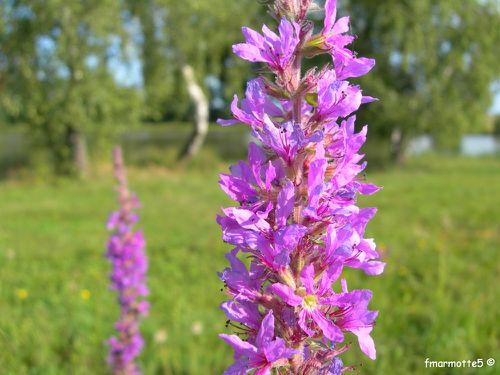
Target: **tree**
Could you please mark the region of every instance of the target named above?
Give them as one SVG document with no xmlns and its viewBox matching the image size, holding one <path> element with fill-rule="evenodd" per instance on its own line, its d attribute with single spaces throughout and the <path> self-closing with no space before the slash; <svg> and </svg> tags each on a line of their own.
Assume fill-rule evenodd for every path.
<svg viewBox="0 0 500 375">
<path fill-rule="evenodd" d="M 175 85 L 176 83 L 175 64 L 171 64 L 163 30 L 164 14 L 165 10 L 161 8 L 156 0 L 146 0 L 142 1 L 128 0 L 125 4 L 130 16 L 131 24 L 136 24 L 136 37 L 134 40 L 140 55 L 140 59 L 142 63 L 142 72 L 143 90 L 145 98 L 144 105 L 142 111 L 143 118 L 148 121 L 158 121 L 163 120 L 167 113 L 170 115 L 176 112 L 178 107 L 169 103 L 171 99 L 175 98 Z"/>
<path fill-rule="evenodd" d="M 196 82 L 193 69 L 190 65 L 186 65 L 182 68 L 182 72 L 187 85 L 187 89 L 192 102 L 195 106 L 194 123 L 194 128 L 190 137 L 179 154 L 179 161 L 187 161 L 196 155 L 200 150 L 208 133 L 209 123 L 209 110 L 208 101 L 201 87 Z"/>
<path fill-rule="evenodd" d="M 59 174 L 72 174 L 75 170 L 82 174 L 86 172 L 87 164 L 85 131 L 133 116 L 133 110 L 137 97 L 132 90 L 117 86 L 109 70 L 109 65 L 112 60 L 120 57 L 126 37 L 121 19 L 120 2 L 108 0 L 65 1 L 61 0 L 21 0 L 1 2 L 2 26 L 0 38 L 0 65 L 4 94 L 0 100 L 0 104 L 12 122 L 23 122 L 29 125 L 31 132 L 39 136 L 52 158 L 55 172 Z"/>
<path fill-rule="evenodd" d="M 128 1 L 129 11 L 139 19 L 142 33 L 140 48 L 142 52 L 144 91 L 146 95 L 146 119 L 151 120 L 172 119 L 193 120 L 194 126 L 193 135 L 184 146 L 181 158 L 191 156 L 202 144 L 208 121 L 208 112 L 204 108 L 207 99 L 212 112 L 224 108 L 224 103 L 218 105 L 216 100 L 228 102 L 233 92 L 242 90 L 245 79 L 249 72 L 247 67 L 232 57 L 231 45 L 242 38 L 240 28 L 241 23 L 254 24 L 261 7 L 253 0 L 244 0 L 236 2 L 232 0 L 215 0 L 211 1 L 187 0 L 180 5 L 178 1 L 170 0 L 147 0 L 142 2 Z M 187 71 L 194 73 L 185 75 Z"/>
<path fill-rule="evenodd" d="M 381 102 L 368 106 L 360 117 L 371 125 L 371 131 L 393 139 L 393 158 L 401 160 L 404 156 L 405 146 L 409 137 L 424 132 L 434 135 L 441 146 L 448 147 L 456 145 L 462 132 L 483 129 L 492 101 L 492 82 L 500 76 L 500 66 L 497 61 L 500 54 L 500 9 L 496 0 L 424 0 L 420 1 L 406 0 L 388 0 L 381 2 L 369 0 L 355 0 L 345 3 L 348 13 L 352 15 L 354 33 L 359 37 L 353 46 L 361 55 L 375 58 L 377 62 L 374 73 L 360 80 L 367 94 L 381 98 Z"/>
</svg>

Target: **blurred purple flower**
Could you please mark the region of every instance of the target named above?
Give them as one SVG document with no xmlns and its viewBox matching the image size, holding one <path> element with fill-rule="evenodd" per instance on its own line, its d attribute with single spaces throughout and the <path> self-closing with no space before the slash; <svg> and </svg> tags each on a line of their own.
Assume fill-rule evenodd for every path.
<svg viewBox="0 0 500 375">
<path fill-rule="evenodd" d="M 125 169 L 121 150 L 118 146 L 113 153 L 115 177 L 118 183 L 117 190 L 119 198 L 120 209 L 112 213 L 107 223 L 107 227 L 111 232 L 106 255 L 112 265 L 110 277 L 112 289 L 117 291 L 120 308 L 120 317 L 115 326 L 118 334 L 108 340 L 109 350 L 108 361 L 114 374 L 127 375 L 140 375 L 141 371 L 135 361 L 144 344 L 142 337 L 139 331 L 139 318 L 148 314 L 149 304 L 141 298 L 148 294 L 145 278 L 148 265 L 145 253 L 145 242 L 141 231 L 134 231 L 133 227 L 140 217 L 133 211 L 141 206 L 136 197 L 128 191 Z"/>
</svg>

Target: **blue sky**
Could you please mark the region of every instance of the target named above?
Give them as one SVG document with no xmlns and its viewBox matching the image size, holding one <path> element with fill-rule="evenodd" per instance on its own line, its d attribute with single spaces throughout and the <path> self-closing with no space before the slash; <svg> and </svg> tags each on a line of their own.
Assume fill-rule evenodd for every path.
<svg viewBox="0 0 500 375">
<path fill-rule="evenodd" d="M 493 106 L 492 107 L 491 111 L 495 114 L 500 114 L 500 94 L 497 94 L 495 97 Z"/>
</svg>

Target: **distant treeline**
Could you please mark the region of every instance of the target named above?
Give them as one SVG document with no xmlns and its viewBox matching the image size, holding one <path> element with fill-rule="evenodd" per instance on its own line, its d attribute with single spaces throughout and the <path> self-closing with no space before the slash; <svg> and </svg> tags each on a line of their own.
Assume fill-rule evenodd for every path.
<svg viewBox="0 0 500 375">
<path fill-rule="evenodd" d="M 211 120 L 229 115 L 228 109 L 233 93 L 243 93 L 245 80 L 254 74 L 248 64 L 239 61 L 232 55 L 231 45 L 242 40 L 240 24 L 258 28 L 269 17 L 262 3 L 254 0 L 184 0 L 106 1 L 21 0 L 0 2 L 0 120 L 12 127 L 27 123 L 31 140 L 49 155 L 50 169 L 61 175 L 88 168 L 87 154 L 94 152 L 85 135 L 110 138 L 113 133 L 138 122 L 190 121 L 194 110 L 182 71 L 187 65 L 194 70 L 193 83 L 201 88 L 209 104 Z M 426 0 L 418 1 L 390 0 L 339 1 L 340 13 L 352 14 L 354 33 L 359 36 L 353 47 L 360 55 L 374 58 L 378 61 L 373 73 L 360 80 L 366 94 L 382 99 L 360 111 L 358 124 L 369 123 L 372 138 L 379 138 L 395 161 L 403 159 L 409 139 L 421 133 L 433 134 L 439 147 L 456 148 L 462 133 L 493 131 L 493 121 L 488 115 L 500 71 L 497 60 L 500 53 L 500 11 L 497 1 Z"/>
</svg>

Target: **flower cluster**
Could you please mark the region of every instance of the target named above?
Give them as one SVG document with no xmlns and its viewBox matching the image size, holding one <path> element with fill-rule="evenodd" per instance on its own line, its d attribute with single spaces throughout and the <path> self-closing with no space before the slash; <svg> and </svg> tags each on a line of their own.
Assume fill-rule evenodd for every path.
<svg viewBox="0 0 500 375">
<path fill-rule="evenodd" d="M 117 291 L 120 308 L 120 317 L 115 326 L 118 335 L 109 339 L 108 343 L 110 348 L 108 362 L 112 368 L 114 374 L 127 375 L 137 375 L 141 373 L 134 361 L 142 349 L 143 341 L 139 329 L 139 319 L 148 313 L 148 303 L 142 298 L 148 294 L 145 278 L 147 267 L 147 259 L 145 253 L 145 242 L 141 231 L 134 231 L 133 226 L 138 220 L 138 215 L 133 211 L 140 206 L 135 195 L 131 194 L 128 190 L 127 182 L 121 149 L 116 147 L 113 154 L 115 176 L 118 183 L 117 190 L 119 198 L 120 209 L 111 214 L 106 227 L 112 232 L 108 242 L 106 255 L 112 264 L 112 271 L 110 276 L 111 288 Z"/>
<path fill-rule="evenodd" d="M 231 266 L 219 274 L 231 299 L 221 305 L 235 334 L 220 334 L 221 338 L 234 348 L 235 360 L 224 374 L 270 374 L 273 368 L 280 374 L 338 374 L 347 370 L 339 356 L 349 347 L 344 343 L 344 333 L 349 332 L 357 336 L 361 350 L 373 360 L 376 355 L 374 343 L 370 335 L 378 312 L 367 309 L 372 295 L 370 290 L 348 290 L 346 280 L 340 277 L 344 267 L 359 268 L 369 275 L 380 275 L 386 265 L 379 260 L 374 241 L 365 237 L 365 227 L 377 209 L 356 207 L 357 194 L 369 195 L 378 191 L 380 187 L 364 182 L 359 173 L 366 167 L 359 152 L 366 139 L 366 127 L 356 134 L 354 113 L 361 105 L 376 100 L 362 94 L 362 90 L 345 79 L 366 74 L 374 65 L 374 60 L 358 57 L 346 47 L 355 39 L 348 34 L 349 17 L 336 18 L 336 0 L 326 0 L 324 27 L 317 35 L 306 18 L 312 0 L 276 0 L 271 8 L 280 22 L 277 34 L 264 25 L 261 33 L 243 27 L 245 43 L 235 45 L 232 50 L 242 59 L 266 64 L 271 73 L 250 81 L 241 105 L 236 95 L 231 106 L 234 119 L 218 121 L 225 126 L 241 123 L 248 125 L 258 142 L 249 144 L 248 161 L 241 161 L 230 168 L 230 174 L 221 174 L 220 186 L 239 206 L 226 208 L 217 220 L 222 229 L 224 241 L 235 247 L 226 255 Z M 302 59 L 329 53 L 333 63 L 321 68 L 301 72 Z"/>
</svg>

